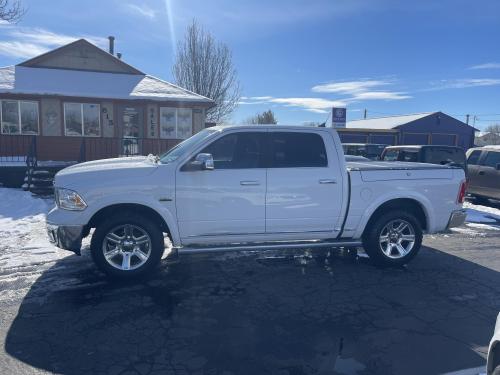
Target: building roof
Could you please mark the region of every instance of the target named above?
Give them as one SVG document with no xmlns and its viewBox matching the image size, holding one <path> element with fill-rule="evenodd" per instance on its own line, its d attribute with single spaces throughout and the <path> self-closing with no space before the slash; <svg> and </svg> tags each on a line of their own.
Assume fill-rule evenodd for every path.
<svg viewBox="0 0 500 375">
<path fill-rule="evenodd" d="M 348 121 L 346 124 L 346 128 L 359 129 L 377 129 L 382 130 L 387 129 L 394 129 L 400 126 L 405 124 L 428 116 L 438 112 L 425 112 L 427 113 L 412 114 L 396 116 L 374 118 Z"/>
<path fill-rule="evenodd" d="M 0 93 L 81 97 L 108 99 L 144 100 L 194 102 L 212 105 L 212 100 L 150 75 L 144 74 L 126 74 L 76 70 L 30 67 L 19 65 L 0 68 Z"/>
<path fill-rule="evenodd" d="M 136 68 L 126 63 L 122 60 L 84 39 L 80 39 L 49 51 L 18 64 L 19 66 L 32 67 L 48 67 L 57 68 L 57 66 L 51 66 L 51 59 L 56 58 L 61 55 L 66 54 L 75 61 L 75 57 L 85 57 L 87 51 L 91 51 L 100 57 L 98 58 L 107 60 L 113 66 L 120 69 L 117 71 L 113 70 L 108 72 L 118 72 L 132 74 L 146 74 Z M 82 64 L 77 70 L 88 70 L 92 71 L 93 69 Z"/>
</svg>

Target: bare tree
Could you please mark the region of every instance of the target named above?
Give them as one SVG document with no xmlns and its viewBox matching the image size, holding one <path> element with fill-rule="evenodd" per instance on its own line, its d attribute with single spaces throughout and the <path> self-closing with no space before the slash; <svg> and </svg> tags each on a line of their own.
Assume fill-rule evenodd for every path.
<svg viewBox="0 0 500 375">
<path fill-rule="evenodd" d="M 246 123 L 255 124 L 277 124 L 278 122 L 272 110 L 268 110 L 260 114 L 256 114 L 255 116 L 249 118 L 246 122 Z"/>
<path fill-rule="evenodd" d="M 179 42 L 177 49 L 176 60 L 172 70 L 174 78 L 177 84 L 191 91 L 209 98 L 215 101 L 216 106 L 207 111 L 207 121 L 219 123 L 228 118 L 237 105 L 240 98 L 240 89 L 235 68 L 232 61 L 232 53 L 228 46 L 215 40 L 211 33 L 206 31 L 193 20 L 186 33 L 183 41 Z"/>
<path fill-rule="evenodd" d="M 20 0 L 0 0 L 0 20 L 11 23 L 15 23 L 19 21 L 25 13 L 25 7 L 24 9 Z"/>
<path fill-rule="evenodd" d="M 493 133 L 499 135 L 500 135 L 500 124 L 491 124 L 493 125 L 488 125 L 485 129 L 485 131 L 489 133 Z"/>
</svg>

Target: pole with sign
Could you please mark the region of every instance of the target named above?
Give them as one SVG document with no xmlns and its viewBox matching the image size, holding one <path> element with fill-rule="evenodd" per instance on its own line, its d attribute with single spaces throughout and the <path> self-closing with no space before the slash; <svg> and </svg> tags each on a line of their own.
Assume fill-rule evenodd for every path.
<svg viewBox="0 0 500 375">
<path fill-rule="evenodd" d="M 332 110 L 332 127 L 335 128 L 345 128 L 346 126 L 346 108 L 337 108 L 333 107 Z"/>
</svg>

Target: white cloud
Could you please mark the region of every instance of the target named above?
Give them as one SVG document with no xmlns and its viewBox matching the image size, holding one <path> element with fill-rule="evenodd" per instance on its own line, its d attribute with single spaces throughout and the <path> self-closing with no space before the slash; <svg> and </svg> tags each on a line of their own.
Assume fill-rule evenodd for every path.
<svg viewBox="0 0 500 375">
<path fill-rule="evenodd" d="M 494 62 L 489 62 L 491 63 L 487 63 L 476 65 L 470 67 L 468 68 L 474 70 L 485 69 L 500 69 L 500 63 Z"/>
<path fill-rule="evenodd" d="M 289 98 L 273 98 L 268 101 L 272 103 L 282 104 L 286 106 L 293 107 L 299 107 L 311 111 L 311 110 L 315 111 L 328 109 L 339 106 L 341 107 L 346 105 L 346 103 L 341 101 L 325 99 L 323 98 L 299 97 L 293 97 Z"/>
<path fill-rule="evenodd" d="M 337 82 L 332 82 L 313 86 L 311 90 L 314 92 L 329 93 L 333 93 L 347 95 L 348 97 L 342 100 L 346 102 L 351 102 L 369 100 L 399 100 L 411 98 L 411 96 L 404 92 L 386 91 L 376 90 L 382 87 L 393 84 L 393 81 L 383 80 L 361 79 L 361 80 Z"/>
<path fill-rule="evenodd" d="M 78 39 L 83 38 L 101 47 L 105 47 L 107 42 L 106 38 L 84 35 L 71 35 L 55 33 L 45 29 L 39 28 L 20 27 L 10 25 L 2 28 L 5 35 L 0 42 L 0 55 L 16 58 L 28 58 L 36 56 L 58 47 L 72 42 Z M 9 38 L 11 40 L 4 40 Z"/>
<path fill-rule="evenodd" d="M 368 91 L 366 92 L 362 92 L 354 94 L 352 98 L 348 99 L 348 101 L 353 101 L 374 100 L 400 100 L 412 98 L 412 96 L 405 94 L 407 93 L 401 92 L 379 91 Z"/>
<path fill-rule="evenodd" d="M 0 41 L 0 55 L 8 56 L 15 58 L 28 58 L 42 54 L 48 51 L 48 48 L 36 44 L 14 41 Z"/>
<path fill-rule="evenodd" d="M 147 18 L 154 19 L 156 16 L 156 11 L 145 5 L 129 4 L 125 4 L 127 10 L 132 13 L 137 14 L 138 14 Z"/>
<path fill-rule="evenodd" d="M 356 81 L 336 82 L 317 85 L 311 88 L 313 92 L 332 93 L 348 94 L 352 94 L 366 91 L 370 89 L 391 84 L 391 83 L 387 81 L 375 80 L 360 80 Z"/>
<path fill-rule="evenodd" d="M 476 87 L 480 87 L 495 86 L 500 85 L 500 79 L 486 78 L 481 78 L 477 79 L 465 79 L 443 80 L 436 83 L 433 83 L 433 87 L 427 89 L 430 91 L 448 89 L 456 89 Z"/>
</svg>

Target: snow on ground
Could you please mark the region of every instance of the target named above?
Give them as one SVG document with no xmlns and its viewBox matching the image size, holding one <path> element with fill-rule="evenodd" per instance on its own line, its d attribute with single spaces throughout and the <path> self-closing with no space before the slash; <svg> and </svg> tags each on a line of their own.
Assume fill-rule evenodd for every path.
<svg viewBox="0 0 500 375">
<path fill-rule="evenodd" d="M 41 276 L 64 266 L 54 267 L 59 260 L 73 256 L 75 265 L 80 264 L 80 268 L 91 263 L 83 257 L 76 257 L 70 252 L 59 249 L 51 244 L 48 240 L 45 227 L 45 216 L 54 204 L 52 200 L 32 197 L 31 193 L 16 189 L 0 188 L 0 301 L 9 301 L 19 297 L 23 297 L 34 281 Z M 73 286 L 79 282 L 71 278 L 48 278 L 45 286 L 51 290 L 63 289 Z"/>
<path fill-rule="evenodd" d="M 0 235 L 0 269 L 16 267 L 52 260 L 58 259 L 70 253 L 61 251 L 50 244 L 47 238 L 45 228 L 45 216 L 54 203 L 49 200 L 32 197 L 31 193 L 16 189 L 0 188 Z"/>
<path fill-rule="evenodd" d="M 473 204 L 469 202 L 465 202 L 462 206 L 466 209 L 467 215 L 465 227 L 452 228 L 451 231 L 471 236 L 484 236 L 486 231 L 500 231 L 500 209 L 493 207 Z"/>
</svg>

